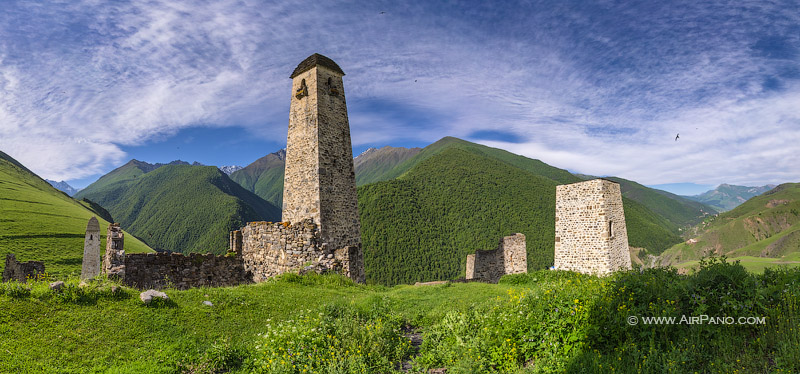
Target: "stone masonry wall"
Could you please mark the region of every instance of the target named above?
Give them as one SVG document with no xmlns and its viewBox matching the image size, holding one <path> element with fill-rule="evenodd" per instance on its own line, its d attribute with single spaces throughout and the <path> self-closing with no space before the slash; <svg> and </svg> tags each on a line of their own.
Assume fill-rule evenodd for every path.
<svg viewBox="0 0 800 374">
<path fill-rule="evenodd" d="M 125 255 L 125 261 L 124 284 L 141 289 L 158 289 L 171 286 L 180 289 L 186 289 L 194 287 L 214 287 L 231 286 L 251 282 L 249 275 L 244 269 L 241 256 L 230 255 L 216 256 L 212 254 L 200 254 L 194 253 L 187 255 L 176 253 L 137 253 Z"/>
<path fill-rule="evenodd" d="M 507 236 L 501 239 L 497 249 L 486 251 L 476 251 L 476 253 L 467 256 L 466 275 L 466 280 L 480 280 L 495 283 L 505 274 L 527 273 L 527 257 L 525 236 L 520 233 L 511 236 Z"/>
<path fill-rule="evenodd" d="M 291 224 L 287 222 L 276 223 L 266 222 L 251 222 L 241 229 L 242 241 L 242 255 L 245 271 L 251 273 L 253 281 L 260 282 L 283 273 L 293 271 L 306 271 L 311 270 L 319 272 L 332 271 L 345 275 L 357 282 L 364 282 L 363 259 L 360 246 L 348 246 L 336 249 L 331 249 L 320 244 L 320 233 L 315 223 L 308 219 L 295 224 Z"/>
<path fill-rule="evenodd" d="M 630 269 L 631 266 L 621 193 L 619 184 L 605 179 L 596 179 L 590 181 L 558 186 L 556 190 L 555 257 L 555 268 L 561 270 L 571 270 L 585 273 L 603 275 L 622 269 Z"/>
</svg>

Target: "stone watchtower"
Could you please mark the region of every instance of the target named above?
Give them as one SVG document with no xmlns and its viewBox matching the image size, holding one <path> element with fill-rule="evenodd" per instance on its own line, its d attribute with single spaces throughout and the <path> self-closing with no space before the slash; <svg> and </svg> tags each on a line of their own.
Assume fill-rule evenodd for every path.
<svg viewBox="0 0 800 374">
<path fill-rule="evenodd" d="M 252 222 L 230 235 L 230 250 L 242 256 L 245 271 L 249 272 L 256 283 L 289 271 L 337 272 L 363 284 L 365 278 L 353 161 L 348 118 L 342 79 L 344 73 L 334 61 L 319 54 L 313 54 L 299 64 L 291 75 L 292 83 L 290 114 L 287 142 L 282 217 L 283 223 Z"/>
<path fill-rule="evenodd" d="M 631 263 L 620 187 L 618 183 L 603 178 L 556 187 L 555 250 L 554 268 L 561 270 L 570 270 L 592 274 L 604 275 L 617 270 L 626 270 L 631 268 Z"/>
<path fill-rule="evenodd" d="M 300 63 L 290 76 L 293 81 L 287 142 L 282 221 L 296 223 L 309 218 L 319 227 L 321 242 L 331 249 L 360 245 L 360 223 L 357 208 L 357 196 L 348 118 L 342 78 L 345 74 L 333 60 L 315 53 Z"/>
</svg>

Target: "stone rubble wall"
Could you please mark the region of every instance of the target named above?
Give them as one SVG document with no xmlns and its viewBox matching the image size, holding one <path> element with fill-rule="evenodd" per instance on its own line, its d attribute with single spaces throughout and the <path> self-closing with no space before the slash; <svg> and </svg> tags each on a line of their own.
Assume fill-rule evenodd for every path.
<svg viewBox="0 0 800 374">
<path fill-rule="evenodd" d="M 527 257 L 525 235 L 518 233 L 514 235 L 503 237 L 500 241 L 497 249 L 485 251 L 476 251 L 476 253 L 467 256 L 466 275 L 466 280 L 479 280 L 493 283 L 497 283 L 502 276 L 506 274 L 510 274 L 527 273 Z"/>
<path fill-rule="evenodd" d="M 167 287 L 173 287 L 179 289 L 186 289 L 196 287 L 217 287 L 232 286 L 250 282 L 249 274 L 244 270 L 241 256 L 231 255 L 216 256 L 212 254 L 202 254 L 192 253 L 188 255 L 173 253 L 159 252 L 161 253 L 138 253 L 125 255 L 124 260 L 125 267 L 123 284 L 141 289 L 159 289 Z"/>
<path fill-rule="evenodd" d="M 251 222 L 241 229 L 242 239 L 242 248 L 241 252 L 245 270 L 252 274 L 253 281 L 261 282 L 277 275 L 292 271 L 313 270 L 318 272 L 333 271 L 349 277 L 357 282 L 364 282 L 363 257 L 360 246 L 349 246 L 332 250 L 326 245 L 320 241 L 320 232 L 316 224 L 308 218 L 296 224 L 263 222 Z"/>
<path fill-rule="evenodd" d="M 26 282 L 28 278 L 35 278 L 37 274 L 45 274 L 45 267 L 43 261 L 36 261 L 20 262 L 16 260 L 15 254 L 9 252 L 6 257 L 4 270 L 2 276 L 2 281 L 7 282 L 13 280 L 24 283 Z"/>
<path fill-rule="evenodd" d="M 591 274 L 604 275 L 622 269 L 630 269 L 631 266 L 621 193 L 619 184 L 605 179 L 597 179 L 566 185 L 556 186 L 555 256 L 554 267 L 560 270 L 570 270 Z"/>
</svg>

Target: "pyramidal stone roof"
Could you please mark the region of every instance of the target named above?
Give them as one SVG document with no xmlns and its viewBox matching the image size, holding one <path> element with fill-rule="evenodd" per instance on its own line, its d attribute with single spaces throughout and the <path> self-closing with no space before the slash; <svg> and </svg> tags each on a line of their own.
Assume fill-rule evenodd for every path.
<svg viewBox="0 0 800 374">
<path fill-rule="evenodd" d="M 313 54 L 301 62 L 295 69 L 289 78 L 293 78 L 306 71 L 310 70 L 318 65 L 323 66 L 334 71 L 342 75 L 346 75 L 342 70 L 334 61 L 327 57 L 317 53 Z"/>
</svg>

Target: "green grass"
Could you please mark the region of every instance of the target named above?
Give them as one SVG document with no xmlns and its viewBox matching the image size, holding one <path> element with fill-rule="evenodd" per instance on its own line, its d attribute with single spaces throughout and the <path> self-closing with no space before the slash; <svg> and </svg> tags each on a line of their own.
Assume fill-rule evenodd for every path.
<svg viewBox="0 0 800 374">
<path fill-rule="evenodd" d="M 105 248 L 105 234 L 109 222 L 79 202 L 52 187 L 46 182 L 29 171 L 3 158 L 0 162 L 0 270 L 3 266 L 6 253 L 14 253 L 19 261 L 39 260 L 44 261 L 47 273 L 59 276 L 79 274 L 82 262 L 84 238 L 88 219 L 97 215 L 101 230 L 101 249 Z M 149 247 L 129 233 L 125 239 L 125 250 L 130 253 L 153 251 Z"/>
<path fill-rule="evenodd" d="M 737 261 L 747 270 L 753 273 L 759 274 L 763 273 L 765 269 L 769 268 L 784 267 L 795 267 L 800 266 L 800 253 L 795 252 L 787 256 L 779 258 L 772 258 L 748 256 L 727 257 L 729 261 Z M 700 265 L 700 260 L 693 260 L 677 264 L 674 266 L 680 269 L 695 269 Z"/>
<path fill-rule="evenodd" d="M 302 373 L 305 367 L 319 373 L 391 373 L 401 360 L 414 360 L 415 373 L 446 366 L 448 373 L 624 372 L 795 372 L 800 369 L 800 291 L 800 270 L 767 271 L 762 275 L 751 275 L 738 265 L 716 260 L 703 263 L 700 271 L 687 276 L 668 269 L 634 270 L 603 278 L 558 271 L 543 271 L 504 277 L 500 284 L 462 283 L 427 286 L 363 286 L 336 275 L 287 275 L 261 284 L 209 289 L 166 290 L 172 301 L 145 307 L 138 299 L 138 291 L 123 287 L 115 292 L 108 281 L 95 281 L 82 289 L 75 278 L 60 292 L 50 291 L 46 282 L 0 284 L 0 372 L 36 372 L 59 373 L 104 372 L 122 373 L 229 372 Z M 628 325 L 629 316 L 696 315 L 745 316 L 767 317 L 765 325 Z M 410 326 L 423 336 L 420 355 L 413 359 L 404 332 Z M 202 305 L 208 299 L 214 306 Z"/>
</svg>

